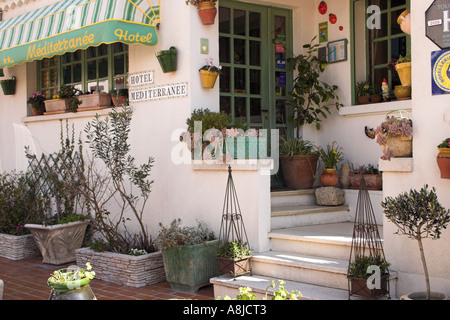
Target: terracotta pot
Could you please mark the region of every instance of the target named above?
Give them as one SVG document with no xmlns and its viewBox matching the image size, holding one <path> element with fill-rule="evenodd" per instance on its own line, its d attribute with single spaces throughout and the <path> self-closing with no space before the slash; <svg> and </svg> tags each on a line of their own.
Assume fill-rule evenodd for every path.
<svg viewBox="0 0 450 320">
<path fill-rule="evenodd" d="M 364 174 L 365 183 L 368 190 L 382 190 L 382 175 L 380 174 Z M 359 189 L 360 187 L 361 178 L 361 174 L 350 174 L 350 177 L 351 189 Z"/>
<path fill-rule="evenodd" d="M 358 96 L 357 98 L 358 104 L 369 104 L 370 102 L 370 96 L 368 95 L 366 96 Z"/>
<path fill-rule="evenodd" d="M 400 78 L 400 80 L 403 86 L 411 86 L 411 62 L 406 62 L 404 63 L 400 63 L 395 66 L 396 70 Z"/>
<path fill-rule="evenodd" d="M 283 176 L 286 184 L 286 187 L 290 189 L 311 189 L 314 183 L 318 159 L 318 155 L 296 155 L 294 156 L 280 156 L 280 159 Z"/>
<path fill-rule="evenodd" d="M 203 24 L 206 25 L 210 25 L 214 24 L 215 17 L 217 13 L 217 10 L 214 2 L 210 1 L 202 1 L 204 2 L 200 2 L 198 8 L 198 12 Z"/>
<path fill-rule="evenodd" d="M 450 148 L 437 148 L 439 149 L 439 153 L 437 157 L 437 163 L 440 170 L 441 176 L 441 178 L 446 179 L 450 179 Z"/>
<path fill-rule="evenodd" d="M 375 95 L 371 95 L 370 98 L 370 102 L 373 103 L 377 103 L 381 102 L 382 98 L 382 95 L 381 94 L 377 94 Z"/>
<path fill-rule="evenodd" d="M 401 86 L 395 86 L 394 93 L 398 101 L 399 100 L 407 100 L 411 99 L 411 87 L 405 86 L 403 86 L 399 85 Z"/>
<path fill-rule="evenodd" d="M 323 187 L 331 186 L 335 186 L 338 184 L 339 180 L 336 170 L 336 169 L 325 168 L 323 171 L 322 175 L 320 177 L 320 181 Z"/>
<path fill-rule="evenodd" d="M 53 99 L 49 100 L 45 100 L 45 106 L 46 112 L 43 114 L 55 114 L 71 112 L 72 110 L 71 103 L 70 99 Z"/>
</svg>

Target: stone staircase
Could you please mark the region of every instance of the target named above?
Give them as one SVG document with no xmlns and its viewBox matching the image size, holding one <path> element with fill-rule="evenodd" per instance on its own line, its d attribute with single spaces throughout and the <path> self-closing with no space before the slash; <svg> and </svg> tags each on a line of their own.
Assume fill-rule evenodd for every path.
<svg viewBox="0 0 450 320">
<path fill-rule="evenodd" d="M 260 296 L 264 295 L 272 280 L 286 280 L 285 289 L 290 290 L 299 290 L 305 299 L 336 300 L 349 300 L 347 270 L 352 240 L 354 214 L 347 205 L 341 206 L 325 207 L 316 205 L 314 190 L 299 190 L 297 191 L 287 191 L 273 192 L 271 196 L 272 200 L 271 231 L 268 235 L 271 241 L 271 251 L 255 253 L 252 258 L 252 275 L 239 277 L 235 279 L 225 276 L 218 277 L 210 280 L 214 285 L 215 296 L 226 296 L 235 297 L 239 287 L 251 287 L 253 292 Z M 390 270 L 391 276 L 390 286 L 391 290 L 391 298 L 395 298 L 395 291 L 396 273 Z M 362 299 L 357 296 L 352 296 L 351 299 Z M 379 226 L 380 235 L 382 235 L 382 226 Z"/>
</svg>

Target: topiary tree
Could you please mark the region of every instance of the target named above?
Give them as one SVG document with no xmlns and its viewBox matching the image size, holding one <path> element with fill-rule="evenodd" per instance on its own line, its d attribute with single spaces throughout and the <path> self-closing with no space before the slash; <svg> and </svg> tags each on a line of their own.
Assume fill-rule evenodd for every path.
<svg viewBox="0 0 450 320">
<path fill-rule="evenodd" d="M 427 184 L 419 191 L 411 189 L 409 193 L 405 193 L 401 194 L 395 198 L 387 197 L 381 204 L 388 219 L 396 225 L 398 229 L 397 234 L 406 235 L 410 238 L 418 241 L 419 248 L 425 276 L 426 284 L 427 299 L 430 299 L 430 286 L 429 277 L 422 240 L 423 238 L 439 239 L 441 235 L 441 230 L 446 228 L 450 220 L 450 210 L 447 210 L 439 203 L 434 186 L 430 191 Z"/>
</svg>

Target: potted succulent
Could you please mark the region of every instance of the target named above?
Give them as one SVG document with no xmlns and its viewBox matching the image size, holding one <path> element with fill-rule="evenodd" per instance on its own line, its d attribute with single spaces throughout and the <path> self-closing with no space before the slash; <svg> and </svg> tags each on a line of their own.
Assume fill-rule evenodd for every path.
<svg viewBox="0 0 450 320">
<path fill-rule="evenodd" d="M 368 256 L 362 255 L 358 256 L 349 264 L 348 269 L 349 288 L 350 294 L 355 294 L 374 299 L 378 297 L 383 296 L 389 293 L 388 290 L 389 273 L 388 269 L 391 264 L 380 254 L 373 256 Z M 371 289 L 367 285 L 368 280 L 371 275 L 367 269 L 372 266 L 377 266 L 380 270 L 380 287 Z"/>
<path fill-rule="evenodd" d="M 282 143 L 280 147 L 280 162 L 283 175 L 287 188 L 294 189 L 311 189 L 315 180 L 318 160 L 318 156 L 315 145 L 310 141 L 299 138 L 282 138 Z"/>
<path fill-rule="evenodd" d="M 326 149 L 319 147 L 318 150 L 319 157 L 324 164 L 324 168 L 322 173 L 320 177 L 320 181 L 323 187 L 330 186 L 335 186 L 339 183 L 339 178 L 336 171 L 338 163 L 343 160 L 343 148 L 339 147 L 339 146 L 335 140 L 331 145 L 327 145 Z"/>
<path fill-rule="evenodd" d="M 95 275 L 95 271 L 91 271 L 92 267 L 90 263 L 86 263 L 86 270 L 75 266 L 54 271 L 52 275 L 48 278 L 47 283 L 51 288 L 50 300 L 97 300 L 89 284 Z"/>
<path fill-rule="evenodd" d="M 204 25 L 210 25 L 214 24 L 215 17 L 217 13 L 217 9 L 215 4 L 217 0 L 186 0 L 186 5 L 190 4 L 196 6 L 198 9 L 198 13 L 201 19 L 201 20 Z"/>
<path fill-rule="evenodd" d="M 219 262 L 219 270 L 221 274 L 225 274 L 230 275 L 234 277 L 241 275 L 250 273 L 250 262 L 251 254 L 253 250 L 248 248 L 247 244 L 239 241 L 228 241 L 230 242 L 220 243 L 217 253 L 217 258 Z"/>
<path fill-rule="evenodd" d="M 450 179 L 450 138 L 446 138 L 442 143 L 437 146 L 439 151 L 437 158 L 438 167 L 439 167 L 441 175 L 441 178 L 446 179 Z"/>
<path fill-rule="evenodd" d="M 221 66 L 217 67 L 216 68 L 213 64 L 213 60 L 214 59 L 210 58 L 208 63 L 208 59 L 205 59 L 205 65 L 201 68 L 199 70 L 201 77 L 201 81 L 203 89 L 204 88 L 213 88 L 215 84 L 217 78 L 221 70 Z"/>
<path fill-rule="evenodd" d="M 375 129 L 376 138 L 376 142 L 380 145 L 383 152 L 382 160 L 389 160 L 393 157 L 412 157 L 412 120 L 403 116 L 403 110 L 393 111 L 396 112 L 400 112 L 400 117 L 389 116 L 392 112 L 388 113 L 385 118 L 385 121 L 381 123 L 382 124 Z"/>
<path fill-rule="evenodd" d="M 364 177 L 365 182 L 368 190 L 382 190 L 382 175 L 377 168 L 370 164 L 366 165 L 360 166 L 352 166 L 351 172 L 349 175 L 350 179 L 351 189 L 359 189 L 360 187 L 361 178 Z"/>
<path fill-rule="evenodd" d="M 206 226 L 204 222 L 198 222 L 195 227 L 180 226 L 182 220 L 174 218 L 169 227 L 165 227 L 160 223 L 161 230 L 155 242 L 162 252 L 167 280 L 172 288 L 177 290 L 193 292 L 197 291 L 202 287 L 209 284 L 209 279 L 218 275 L 218 265 L 216 257 L 219 244 L 219 240 L 215 238 L 214 233 Z"/>
<path fill-rule="evenodd" d="M 70 85 L 61 85 L 58 91 L 57 95 L 53 96 L 53 99 L 45 100 L 45 106 L 46 110 L 45 114 L 54 114 L 70 112 L 76 112 L 78 107 L 82 102 L 77 97 L 81 92 L 80 90 Z"/>
<path fill-rule="evenodd" d="M 45 110 L 45 102 L 46 98 L 44 94 L 39 92 L 33 92 L 32 94 L 27 101 L 31 106 L 31 108 L 33 116 L 42 115 L 44 114 Z"/>
<path fill-rule="evenodd" d="M 381 96 L 377 91 L 373 85 L 368 81 L 357 82 L 357 96 L 358 104 L 362 104 L 377 103 L 381 101 Z"/>
<path fill-rule="evenodd" d="M 431 292 L 429 275 L 425 255 L 423 243 L 423 238 L 430 238 L 435 240 L 440 238 L 442 229 L 445 229 L 450 221 L 450 210 L 445 209 L 439 202 L 437 196 L 434 186 L 430 191 L 427 184 L 419 191 L 411 189 L 409 193 L 405 192 L 394 198 L 390 197 L 385 198 L 381 205 L 388 220 L 392 222 L 398 229 L 397 234 L 404 235 L 411 239 L 416 240 L 418 245 L 425 278 L 426 292 L 417 292 L 406 295 L 401 299 L 448 299 L 445 294 Z"/>
</svg>

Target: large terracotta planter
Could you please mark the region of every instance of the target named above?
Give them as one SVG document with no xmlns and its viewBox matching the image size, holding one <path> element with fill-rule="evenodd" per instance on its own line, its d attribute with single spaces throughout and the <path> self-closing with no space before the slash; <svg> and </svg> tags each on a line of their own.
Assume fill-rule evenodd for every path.
<svg viewBox="0 0 450 320">
<path fill-rule="evenodd" d="M 50 100 L 45 100 L 45 106 L 46 112 L 43 113 L 46 115 L 53 114 L 57 114 L 71 112 L 72 108 L 70 99 L 52 99 Z"/>
<path fill-rule="evenodd" d="M 88 219 L 83 221 L 71 222 L 70 223 L 48 226 L 33 224 L 26 224 L 25 227 L 30 230 L 43 258 L 43 263 L 58 265 L 71 262 L 76 261 L 75 249 L 81 248 L 87 226 L 90 222 Z"/>
<path fill-rule="evenodd" d="M 218 263 L 216 256 L 219 244 L 219 240 L 215 240 L 191 246 L 183 246 L 173 247 L 163 250 L 162 252 L 167 280 L 172 288 L 176 290 L 191 292 L 196 292 L 200 288 L 209 284 L 210 279 L 219 274 Z"/>
<path fill-rule="evenodd" d="M 215 17 L 217 13 L 217 10 L 214 2 L 212 1 L 204 1 L 199 3 L 198 10 L 199 15 L 204 26 L 205 25 L 210 25 L 214 24 Z"/>
<path fill-rule="evenodd" d="M 400 80 L 403 86 L 411 86 L 411 62 L 406 62 L 404 63 L 400 63 L 395 66 L 396 70 L 400 78 Z"/>
<path fill-rule="evenodd" d="M 320 177 L 320 181 L 323 187 L 333 187 L 337 185 L 339 181 L 339 178 L 337 174 L 336 169 L 326 168 L 322 170 L 324 171 L 323 172 Z"/>
<path fill-rule="evenodd" d="M 441 176 L 441 178 L 446 179 L 450 179 L 450 148 L 437 148 L 439 149 L 439 153 L 437 157 L 437 163 L 440 170 Z"/>
<path fill-rule="evenodd" d="M 315 179 L 316 172 L 318 159 L 318 155 L 297 155 L 293 156 L 280 156 L 280 161 L 283 175 L 287 188 L 294 189 L 311 189 L 314 183 Z"/>
</svg>

